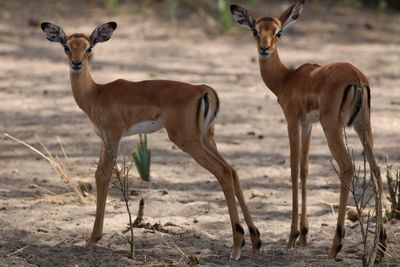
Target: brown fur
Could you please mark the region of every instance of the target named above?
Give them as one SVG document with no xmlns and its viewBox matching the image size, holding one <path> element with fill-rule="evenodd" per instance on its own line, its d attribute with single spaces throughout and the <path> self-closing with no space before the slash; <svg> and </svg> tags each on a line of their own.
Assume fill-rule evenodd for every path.
<svg viewBox="0 0 400 267">
<path fill-rule="evenodd" d="M 218 152 L 214 138 L 214 130 L 213 123 L 219 108 L 219 99 L 214 89 L 204 85 L 193 85 L 181 82 L 162 80 L 157 80 L 134 82 L 120 79 L 107 84 L 96 84 L 91 77 L 88 65 L 88 55 L 85 50 L 92 42 L 91 37 L 79 34 L 74 34 L 65 38 L 70 49 L 67 53 L 70 62 L 82 62 L 82 68 L 80 72 L 71 72 L 70 76 L 73 95 L 78 105 L 86 114 L 99 131 L 104 142 L 96 172 L 97 199 L 96 216 L 91 237 L 88 242 L 88 246 L 96 243 L 102 236 L 105 207 L 109 183 L 113 169 L 113 163 L 118 151 L 118 145 L 126 130 L 140 122 L 152 120 L 160 120 L 164 126 L 171 141 L 188 154 L 203 167 L 215 175 L 221 186 L 227 202 L 230 216 L 234 243 L 231 257 L 236 260 L 240 258 L 241 247 L 244 242 L 243 231 L 238 231 L 240 226 L 238 212 L 235 197 L 237 198 L 249 228 L 257 229 L 254 224 L 245 202 L 241 186 L 236 172 L 224 159 Z M 207 95 L 212 113 L 210 128 L 205 127 L 204 122 L 205 114 L 199 114 L 199 106 L 205 95 Z M 258 252 L 260 248 L 260 240 L 259 236 L 251 236 L 253 251 Z M 41 28 L 45 31 L 49 23 L 44 23 Z M 58 41 L 57 37 L 51 37 L 50 41 Z"/>
<path fill-rule="evenodd" d="M 362 143 L 366 143 L 365 152 L 371 169 L 375 175 L 379 188 L 379 195 L 382 191 L 382 181 L 379 168 L 376 162 L 373 150 L 373 140 L 370 121 L 370 103 L 369 83 L 365 75 L 350 63 L 334 63 L 324 66 L 312 64 L 305 64 L 294 70 L 288 69 L 281 61 L 278 54 L 276 32 L 280 30 L 290 17 L 295 20 L 299 17 L 299 13 L 291 13 L 305 1 L 301 1 L 289 7 L 279 18 L 262 18 L 255 20 L 259 31 L 256 38 L 258 51 L 268 49 L 268 56 L 260 57 L 260 69 L 263 80 L 270 90 L 275 94 L 287 121 L 290 146 L 290 160 L 292 184 L 292 221 L 288 244 L 288 248 L 294 248 L 299 231 L 298 190 L 298 179 L 299 173 L 301 178 L 302 204 L 300 223 L 300 229 L 308 229 L 306 198 L 306 186 L 308 171 L 308 159 L 312 125 L 307 119 L 307 115 L 312 111 L 318 111 L 320 115 L 320 122 L 325 133 L 331 153 L 339 165 L 341 186 L 339 212 L 337 224 L 339 229 L 344 229 L 344 223 L 347 201 L 353 173 L 352 163 L 343 140 L 343 130 L 347 123 L 352 123 Z M 342 245 L 342 232 L 335 234 L 329 258 L 335 258 Z M 254 21 L 248 11 L 238 6 L 231 6 L 232 14 L 238 13 L 245 17 L 247 21 Z M 358 88 L 355 93 L 354 97 L 345 96 L 345 89 L 350 86 Z M 301 231 L 301 243 L 306 245 L 308 231 Z M 237 21 L 246 27 L 242 21 Z M 383 245 L 385 240 L 381 240 Z"/>
</svg>

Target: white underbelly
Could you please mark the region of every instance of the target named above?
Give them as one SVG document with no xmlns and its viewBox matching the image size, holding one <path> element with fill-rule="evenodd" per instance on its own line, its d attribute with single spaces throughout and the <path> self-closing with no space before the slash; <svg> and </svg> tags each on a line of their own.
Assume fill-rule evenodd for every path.
<svg viewBox="0 0 400 267">
<path fill-rule="evenodd" d="M 308 113 L 307 114 L 305 121 L 307 123 L 316 123 L 320 121 L 320 114 L 319 110 L 314 110 Z"/>
<path fill-rule="evenodd" d="M 161 121 L 143 121 L 132 126 L 126 131 L 125 135 L 126 135 L 147 134 L 155 132 L 165 127 L 164 126 Z"/>
</svg>

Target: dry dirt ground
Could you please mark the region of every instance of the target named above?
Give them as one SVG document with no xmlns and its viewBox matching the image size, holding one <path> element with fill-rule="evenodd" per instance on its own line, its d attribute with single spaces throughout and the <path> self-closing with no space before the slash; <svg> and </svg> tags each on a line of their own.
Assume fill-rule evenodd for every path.
<svg viewBox="0 0 400 267">
<path fill-rule="evenodd" d="M 152 150 L 151 182 L 141 182 L 134 169 L 131 178 L 131 208 L 136 214 L 140 197 L 145 199 L 145 221 L 162 224 L 168 233 L 139 229 L 134 229 L 136 256 L 133 260 L 127 258 L 128 245 L 122 232 L 127 222 L 127 215 L 119 192 L 111 187 L 108 199 L 103 238 L 95 248 L 88 249 L 84 247 L 94 221 L 95 205 L 93 194 L 86 198 L 87 204 L 81 205 L 48 163 L 35 153 L 7 138 L 0 141 L 0 266 L 139 266 L 186 265 L 185 256 L 195 256 L 202 266 L 360 266 L 361 240 L 358 227 L 346 219 L 347 232 L 343 249 L 336 261 L 326 259 L 337 222 L 329 206 L 323 203 L 338 203 L 339 181 L 331 166 L 331 158 L 320 125 L 315 125 L 311 149 L 308 200 L 310 229 L 309 246 L 287 251 L 286 246 L 290 225 L 291 203 L 291 189 L 288 142 L 284 118 L 279 106 L 260 78 L 254 41 L 248 30 L 236 28 L 225 35 L 215 34 L 201 12 L 180 17 L 173 23 L 165 16 L 161 16 L 154 0 L 152 8 L 140 9 L 127 3 L 115 11 L 106 11 L 97 5 L 98 1 L 10 1 L 0 0 L 0 133 L 6 132 L 42 150 L 40 142 L 61 160 L 76 181 L 81 180 L 94 184 L 94 176 L 100 141 L 94 133 L 88 120 L 75 103 L 70 90 L 68 66 L 61 46 L 46 41 L 39 27 L 33 25 L 36 20 L 49 20 L 63 26 L 67 33 L 76 32 L 90 33 L 95 26 L 111 19 L 120 24 L 111 40 L 96 47 L 91 65 L 92 75 L 99 84 L 122 77 L 130 80 L 169 79 L 208 84 L 218 91 L 221 101 L 221 110 L 216 126 L 217 142 L 223 155 L 238 170 L 252 215 L 262 235 L 263 246 L 259 256 L 251 255 L 249 236 L 246 228 L 246 244 L 239 262 L 229 262 L 228 257 L 232 243 L 228 212 L 223 195 L 215 178 L 196 164 L 193 160 L 173 146 L 163 130 L 148 137 Z M 351 61 L 367 74 L 372 84 L 372 115 L 376 153 L 383 169 L 386 155 L 396 167 L 400 166 L 400 90 L 400 18 L 398 14 L 376 13 L 355 8 L 335 6 L 329 7 L 307 6 L 300 20 L 279 43 L 281 58 L 288 66 L 295 67 L 307 62 L 323 64 L 333 61 Z M 400 223 L 388 223 L 389 251 L 399 257 Z M 253 7 L 258 15 L 279 14 L 282 1 L 271 1 L 267 4 Z M 129 156 L 138 141 L 136 136 L 122 141 L 121 155 Z M 359 160 L 362 148 L 353 132 L 349 130 L 349 140 Z M 387 257 L 379 266 L 396 266 L 394 259 Z M 62 141 L 68 160 L 64 158 L 58 139 Z"/>
</svg>

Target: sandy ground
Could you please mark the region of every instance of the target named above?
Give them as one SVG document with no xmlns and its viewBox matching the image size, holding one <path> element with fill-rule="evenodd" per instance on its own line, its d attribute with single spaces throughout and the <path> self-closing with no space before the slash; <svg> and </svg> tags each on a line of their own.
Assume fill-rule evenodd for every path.
<svg viewBox="0 0 400 267">
<path fill-rule="evenodd" d="M 229 262 L 228 257 L 232 243 L 228 212 L 223 195 L 215 178 L 196 164 L 193 160 L 173 146 L 163 130 L 148 136 L 153 156 L 151 182 L 142 182 L 132 169 L 131 202 L 132 211 L 136 214 L 140 197 L 145 199 L 145 221 L 163 225 L 167 233 L 135 228 L 136 257 L 132 261 L 127 257 L 128 245 L 122 234 L 128 219 L 119 191 L 112 187 L 108 199 L 103 238 L 95 248 L 89 249 L 83 247 L 90 233 L 95 213 L 94 195 L 87 196 L 87 204 L 82 205 L 72 196 L 60 177 L 45 160 L 26 148 L 8 139 L 0 141 L 0 266 L 134 266 L 187 265 L 184 255 L 197 257 L 202 266 L 361 266 L 361 237 L 357 226 L 346 219 L 347 230 L 343 249 L 336 261 L 326 259 L 337 222 L 329 206 L 322 202 L 338 203 L 339 181 L 331 166 L 329 153 L 320 125 L 314 127 L 310 159 L 310 170 L 308 190 L 309 232 L 309 246 L 287 251 L 286 246 L 290 226 L 291 190 L 288 142 L 284 118 L 276 99 L 263 83 L 259 74 L 255 45 L 250 33 L 238 28 L 222 36 L 214 34 L 201 15 L 187 16 L 172 23 L 164 16 L 159 17 L 156 8 L 141 10 L 127 4 L 115 12 L 106 12 L 92 1 L 82 4 L 78 1 L 55 1 L 45 5 L 46 1 L 10 1 L 0 0 L 0 133 L 6 132 L 40 149 L 40 141 L 54 155 L 58 155 L 75 180 L 88 181 L 94 186 L 94 172 L 101 142 L 94 133 L 88 120 L 75 103 L 70 90 L 68 67 L 61 47 L 46 41 L 39 27 L 28 26 L 30 20 L 49 20 L 63 26 L 67 33 L 80 32 L 90 33 L 97 24 L 112 20 L 120 24 L 111 41 L 96 47 L 91 65 L 92 75 L 99 84 L 119 78 L 138 80 L 159 78 L 209 84 L 217 90 L 221 100 L 221 110 L 216 127 L 217 143 L 223 155 L 239 172 L 249 207 L 262 236 L 263 245 L 260 256 L 251 255 L 249 235 L 246 228 L 246 242 L 240 262 Z M 295 67 L 307 62 L 323 64 L 334 61 L 351 61 L 367 74 L 372 84 L 372 115 L 376 152 L 380 165 L 384 168 L 384 157 L 388 156 L 395 166 L 400 166 L 400 123 L 398 115 L 400 110 L 400 73 L 399 16 L 334 6 L 328 9 L 316 6 L 305 10 L 303 17 L 279 43 L 281 59 L 289 66 Z M 388 223 L 389 251 L 398 257 L 399 249 L 400 223 Z M 124 140 L 121 146 L 121 155 L 129 156 L 138 141 L 136 136 Z M 279 14 L 279 4 L 273 3 L 257 7 L 258 15 Z M 361 146 L 352 131 L 348 131 L 350 144 L 354 147 L 357 159 L 361 158 Z M 396 266 L 395 261 L 387 256 L 380 266 Z M 64 159 L 58 139 L 62 140 L 68 159 Z"/>
</svg>

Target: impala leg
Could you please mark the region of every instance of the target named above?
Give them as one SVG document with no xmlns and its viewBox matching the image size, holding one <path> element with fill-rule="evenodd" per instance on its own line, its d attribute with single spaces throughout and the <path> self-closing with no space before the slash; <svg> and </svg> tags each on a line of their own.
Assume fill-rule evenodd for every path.
<svg viewBox="0 0 400 267">
<path fill-rule="evenodd" d="M 232 169 L 234 185 L 235 189 L 235 193 L 239 203 L 244 216 L 244 218 L 248 227 L 252 244 L 252 250 L 253 254 L 259 254 L 262 243 L 260 236 L 260 233 L 258 229 L 254 224 L 250 213 L 246 204 L 243 192 L 243 188 L 242 187 L 237 173 L 236 170 Z"/>
<path fill-rule="evenodd" d="M 96 189 L 97 193 L 96 198 L 96 215 L 91 236 L 87 243 L 87 247 L 93 245 L 102 238 L 103 225 L 106 201 L 108 192 L 108 188 L 114 166 L 115 159 L 118 147 L 117 143 L 115 145 L 103 145 L 100 157 L 95 175 L 96 183 Z"/>
<path fill-rule="evenodd" d="M 307 191 L 306 191 L 308 171 L 309 161 L 309 150 L 311 138 L 312 127 L 312 123 L 305 123 L 301 125 L 302 134 L 301 137 L 301 146 L 300 169 L 301 188 L 302 196 L 302 200 L 300 224 L 300 242 L 303 246 L 307 245 L 307 236 L 309 229 L 308 221 L 307 216 Z"/>
<path fill-rule="evenodd" d="M 376 192 L 379 196 L 380 203 L 378 203 L 378 209 L 376 212 L 378 218 L 379 218 L 380 225 L 377 225 L 380 232 L 379 239 L 379 246 L 378 257 L 384 257 L 384 252 L 387 246 L 386 243 L 387 236 L 385 228 L 383 224 L 382 203 L 382 194 L 383 190 L 382 179 L 380 169 L 377 163 L 373 150 L 373 139 L 369 115 L 367 112 L 363 122 L 360 117 L 355 121 L 354 128 L 357 133 L 364 148 L 364 152 L 368 161 L 371 170 L 376 180 L 378 188 L 378 192 Z"/>
<path fill-rule="evenodd" d="M 244 229 L 240 224 L 235 197 L 234 186 L 232 175 L 232 168 L 218 157 L 208 150 L 206 146 L 200 141 L 195 141 L 191 140 L 186 142 L 175 140 L 170 136 L 170 139 L 180 148 L 185 152 L 192 156 L 194 160 L 200 164 L 203 167 L 209 171 L 216 177 L 220 184 L 226 200 L 229 212 L 233 234 L 233 239 L 234 243 L 231 255 L 231 260 L 238 260 L 240 257 L 241 249 L 244 244 Z"/>
<path fill-rule="evenodd" d="M 258 229 L 254 224 L 250 213 L 245 201 L 243 191 L 237 171 L 235 169 L 231 168 L 234 184 L 235 189 L 235 193 L 242 211 L 247 225 L 249 230 L 252 244 L 252 251 L 254 254 L 258 254 L 262 244 L 260 237 L 260 233 Z M 213 127 L 210 127 L 208 138 L 204 139 L 204 143 L 214 155 L 227 164 L 226 162 L 219 153 L 216 144 L 214 136 L 214 131 Z"/>
<path fill-rule="evenodd" d="M 294 248 L 296 244 L 296 240 L 300 234 L 299 230 L 298 197 L 298 185 L 299 163 L 300 137 L 299 136 L 299 125 L 296 121 L 295 123 L 289 123 L 288 128 L 289 137 L 290 145 L 290 165 L 291 169 L 292 189 L 292 217 L 291 228 L 290 232 L 289 239 L 287 246 L 290 249 Z"/>
<path fill-rule="evenodd" d="M 340 197 L 339 208 L 336 231 L 334 237 L 330 253 L 329 252 L 328 258 L 334 259 L 342 247 L 342 241 L 344 237 L 345 233 L 344 223 L 345 219 L 346 209 L 349 193 L 349 188 L 350 188 L 353 175 L 353 169 L 351 160 L 348 154 L 343 140 L 343 136 L 341 127 L 335 127 L 333 120 L 328 120 L 328 126 L 323 124 L 323 127 L 327 140 L 329 148 L 339 167 L 340 183 L 341 184 L 340 191 Z"/>
</svg>

